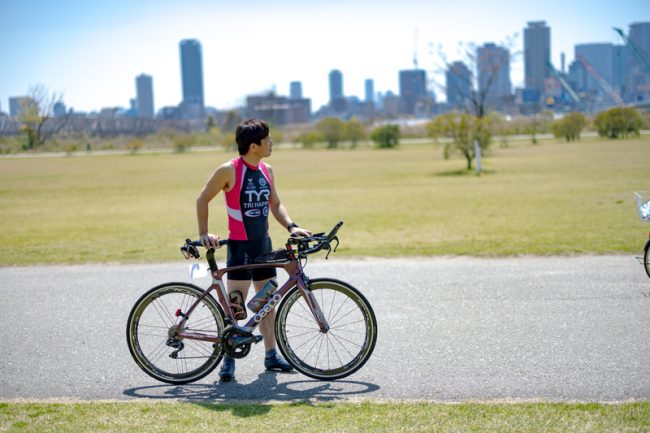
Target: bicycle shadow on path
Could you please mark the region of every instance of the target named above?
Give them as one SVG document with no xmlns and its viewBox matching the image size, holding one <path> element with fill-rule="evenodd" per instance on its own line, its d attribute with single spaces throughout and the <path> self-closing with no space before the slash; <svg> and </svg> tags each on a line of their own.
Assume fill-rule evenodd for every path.
<svg viewBox="0 0 650 433">
<path fill-rule="evenodd" d="M 253 382 L 245 384 L 236 381 L 228 382 L 217 382 L 210 384 L 158 385 L 131 388 L 123 391 L 124 395 L 135 398 L 162 400 L 168 399 L 200 404 L 207 403 L 246 403 L 261 404 L 273 402 L 283 402 L 302 403 L 306 401 L 327 402 L 334 402 L 375 392 L 381 389 L 379 385 L 364 382 L 343 380 L 328 382 L 311 379 L 290 381 L 278 383 L 276 372 L 261 372 Z M 240 416 L 260 415 L 262 413 L 253 413 L 244 410 Z M 289 375 L 297 375 L 297 373 L 279 373 L 284 376 Z"/>
</svg>

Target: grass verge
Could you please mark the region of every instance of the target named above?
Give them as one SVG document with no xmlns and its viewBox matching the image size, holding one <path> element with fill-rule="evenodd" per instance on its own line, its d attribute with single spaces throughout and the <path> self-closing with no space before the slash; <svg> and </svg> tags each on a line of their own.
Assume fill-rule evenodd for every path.
<svg viewBox="0 0 650 433">
<path fill-rule="evenodd" d="M 123 432 L 196 432 L 233 430 L 242 431 L 331 432 L 487 432 L 491 431 L 508 432 L 650 432 L 650 403 L 593 404 L 573 403 L 464 403 L 460 404 L 422 403 L 356 403 L 334 404 L 301 402 L 290 404 L 225 404 L 94 402 L 90 403 L 0 403 L 0 431 L 15 432 L 29 431 L 48 432 L 96 432 L 100 431 Z"/>
<path fill-rule="evenodd" d="M 650 137 L 633 140 L 592 140 L 575 143 L 551 142 L 536 146 L 518 143 L 502 149 L 496 144 L 483 162 L 486 172 L 479 177 L 463 169 L 465 162 L 459 159 L 443 160 L 441 148 L 431 144 L 405 145 L 395 150 L 326 150 L 276 149 L 267 162 L 273 165 L 281 198 L 295 221 L 315 231 L 327 230 L 340 219 L 346 223 L 341 232 L 341 256 L 477 255 L 481 256 L 632 253 L 640 252 L 647 238 L 647 227 L 636 217 L 632 191 L 649 189 Z M 38 263 L 145 262 L 179 260 L 178 247 L 186 237 L 197 238 L 195 198 L 216 166 L 235 155 L 217 151 L 200 153 L 129 155 L 49 158 L 0 159 L 0 240 L 5 247 L 0 250 L 0 266 Z M 224 200 L 219 196 L 211 204 L 210 231 L 223 235 L 227 233 Z M 287 231 L 271 221 L 273 239 L 277 247 L 286 239 Z"/>
</svg>

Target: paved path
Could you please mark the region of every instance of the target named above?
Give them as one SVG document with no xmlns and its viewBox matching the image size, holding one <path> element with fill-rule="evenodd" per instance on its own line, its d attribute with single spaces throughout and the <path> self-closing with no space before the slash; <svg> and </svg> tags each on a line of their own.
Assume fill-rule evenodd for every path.
<svg viewBox="0 0 650 433">
<path fill-rule="evenodd" d="M 152 398 L 157 399 L 183 398 L 193 401 L 270 400 L 291 401 L 309 398 L 324 401 L 364 398 L 453 400 L 526 399 L 599 401 L 650 400 L 650 282 L 633 256 L 605 256 L 489 259 L 464 258 L 340 260 L 335 255 L 331 261 L 315 261 L 306 268 L 310 276 L 336 276 L 361 288 L 374 307 L 380 328 L 375 354 L 362 370 L 341 381 L 319 382 L 299 374 L 278 374 L 262 372 L 263 346 L 255 346 L 247 358 L 238 362 L 237 383 L 216 383 L 216 372 L 194 385 L 172 386 L 158 383 L 140 371 L 130 357 L 125 341 L 125 324 L 131 305 L 148 288 L 166 281 L 188 281 L 187 263 L 151 265 L 94 265 L 59 267 L 0 268 L 0 315 L 4 328 L 0 361 L 0 399 L 33 398 L 126 399 Z M 207 280 L 195 280 L 203 286 Z"/>
</svg>

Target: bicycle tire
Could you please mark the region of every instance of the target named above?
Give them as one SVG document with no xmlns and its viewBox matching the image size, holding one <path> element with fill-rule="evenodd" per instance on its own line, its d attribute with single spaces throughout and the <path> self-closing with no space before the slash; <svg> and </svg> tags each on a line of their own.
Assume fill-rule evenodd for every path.
<svg viewBox="0 0 650 433">
<path fill-rule="evenodd" d="M 334 380 L 346 377 L 357 371 L 368 361 L 375 347 L 377 336 L 377 323 L 373 309 L 361 292 L 347 283 L 333 279 L 324 278 L 311 280 L 309 286 L 321 308 L 322 312 L 330 327 L 328 333 L 321 333 L 317 323 L 307 305 L 302 293 L 297 286 L 290 289 L 278 308 L 275 325 L 278 347 L 285 358 L 296 370 L 312 378 L 323 380 Z"/>
<path fill-rule="evenodd" d="M 178 358 L 168 356 L 176 349 L 166 344 L 169 337 L 169 330 L 182 319 L 174 314 L 179 307 L 185 312 L 204 291 L 200 288 L 191 284 L 174 282 L 159 285 L 146 292 L 134 305 L 128 317 L 126 330 L 127 342 L 130 352 L 137 365 L 150 376 L 162 382 L 173 384 L 184 384 L 196 381 L 204 377 L 216 368 L 223 356 L 222 346 L 198 340 L 183 340 L 184 347 L 180 352 Z M 213 297 L 208 294 L 190 315 L 184 329 L 190 329 L 212 335 L 221 336 L 225 326 L 223 310 Z"/>
<path fill-rule="evenodd" d="M 650 279 L 650 241 L 648 241 L 645 247 L 644 256 L 644 267 L 647 275 Z"/>
</svg>

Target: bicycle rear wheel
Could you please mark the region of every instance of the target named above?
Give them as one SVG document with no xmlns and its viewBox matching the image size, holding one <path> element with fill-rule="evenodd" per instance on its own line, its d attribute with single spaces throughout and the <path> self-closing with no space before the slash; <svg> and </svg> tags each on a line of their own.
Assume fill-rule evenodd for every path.
<svg viewBox="0 0 650 433">
<path fill-rule="evenodd" d="M 363 366 L 370 357 L 375 347 L 377 335 L 377 323 L 372 307 L 360 292 L 349 284 L 334 279 L 315 279 L 310 282 L 310 289 L 314 295 L 330 328 L 327 333 L 321 333 L 318 325 L 299 288 L 295 287 L 290 290 L 279 307 L 275 324 L 278 347 L 288 362 L 297 370 L 310 377 L 323 380 L 333 380 L 345 377 L 353 373 Z"/>
<path fill-rule="evenodd" d="M 129 316 L 126 330 L 128 347 L 135 361 L 142 370 L 155 379 L 166 383 L 181 384 L 193 382 L 202 378 L 211 372 L 221 361 L 223 354 L 221 345 L 205 341 L 181 339 L 176 336 L 176 327 L 182 318 L 174 315 L 179 308 L 184 314 L 205 291 L 195 286 L 184 283 L 168 283 L 156 287 L 147 292 L 136 302 Z M 208 295 L 196 307 L 185 324 L 184 330 L 199 334 L 216 337 L 222 335 L 224 328 L 224 313 L 214 298 Z"/>
</svg>

